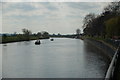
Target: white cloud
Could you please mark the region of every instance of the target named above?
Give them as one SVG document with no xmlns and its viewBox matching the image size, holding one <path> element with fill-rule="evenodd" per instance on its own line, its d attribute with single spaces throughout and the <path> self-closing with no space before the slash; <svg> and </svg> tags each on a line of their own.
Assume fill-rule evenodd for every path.
<svg viewBox="0 0 120 80">
<path fill-rule="evenodd" d="M 43 5 L 36 3 L 35 2 L 33 6 L 33 3 L 5 3 L 3 6 L 3 14 L 4 12 L 3 16 L 30 16 L 39 15 L 37 16 L 42 15 L 48 12 L 48 9 L 43 6 Z M 28 5 L 37 9 L 31 10 L 27 10 L 29 11 L 24 10 L 24 6 L 27 5 Z M 21 6 L 23 7 L 18 7 Z M 14 6 L 13 7 L 13 5 L 14 5 Z M 19 8 L 16 8 L 17 7 Z"/>
<path fill-rule="evenodd" d="M 27 28 L 30 29 L 34 32 L 45 30 L 46 30 L 51 33 L 58 33 L 56 32 L 65 33 L 71 33 L 75 32 L 75 29 L 80 28 L 82 28 L 82 21 L 85 15 L 89 13 L 89 12 L 96 13 L 100 13 L 105 5 L 109 3 L 94 3 L 96 2 L 90 3 L 71 3 L 65 3 L 61 2 L 55 3 L 52 2 L 48 3 L 49 2 L 45 3 L 37 2 L 33 3 L 29 2 L 27 3 L 23 3 L 11 2 L 13 3 L 5 2 L 7 3 L 2 3 L 4 4 L 3 7 L 3 32 L 10 32 L 12 33 L 16 31 L 17 32 L 21 32 L 22 27 L 23 28 Z"/>
</svg>

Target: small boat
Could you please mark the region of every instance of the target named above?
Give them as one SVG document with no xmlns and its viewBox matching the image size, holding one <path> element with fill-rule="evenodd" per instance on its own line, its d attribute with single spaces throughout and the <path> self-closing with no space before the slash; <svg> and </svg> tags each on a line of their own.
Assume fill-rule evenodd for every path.
<svg viewBox="0 0 120 80">
<path fill-rule="evenodd" d="M 51 39 L 51 41 L 54 41 L 54 39 Z"/>
<path fill-rule="evenodd" d="M 37 40 L 35 43 L 35 45 L 40 45 L 41 44 L 40 40 Z"/>
</svg>

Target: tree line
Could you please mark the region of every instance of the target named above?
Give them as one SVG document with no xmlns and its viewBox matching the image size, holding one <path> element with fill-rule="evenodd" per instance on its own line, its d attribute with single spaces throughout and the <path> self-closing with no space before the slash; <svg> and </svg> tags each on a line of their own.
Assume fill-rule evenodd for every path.
<svg viewBox="0 0 120 80">
<path fill-rule="evenodd" d="M 28 40 L 30 40 L 30 36 L 33 36 L 38 38 L 39 39 L 49 39 L 49 33 L 47 31 L 43 31 L 33 34 L 32 33 L 30 30 L 23 28 L 25 29 L 22 29 L 23 34 L 22 35 Z"/>
<path fill-rule="evenodd" d="M 15 33 L 11 35 L 3 34 L 2 37 L 2 41 L 0 41 L 0 43 L 5 43 L 12 42 L 25 41 L 33 40 L 40 39 L 49 39 L 49 33 L 47 31 L 43 31 L 36 33 L 32 33 L 32 31 L 28 29 L 25 28 L 23 29 L 22 30 L 23 33 L 21 34 L 17 34 L 15 31 Z"/>
<path fill-rule="evenodd" d="M 97 15 L 93 13 L 90 13 L 86 15 L 83 21 L 84 24 L 83 25 L 84 31 L 83 29 L 84 35 L 87 35 L 93 37 L 98 37 L 109 38 L 113 38 L 117 37 L 117 38 L 119 37 L 120 39 L 120 1 L 118 2 L 112 2 L 107 6 L 104 8 L 101 14 Z"/>
</svg>

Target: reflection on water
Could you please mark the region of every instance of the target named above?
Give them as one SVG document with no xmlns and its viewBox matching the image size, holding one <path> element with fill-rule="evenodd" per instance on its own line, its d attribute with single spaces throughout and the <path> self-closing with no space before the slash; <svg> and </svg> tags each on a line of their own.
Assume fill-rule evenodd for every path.
<svg viewBox="0 0 120 80">
<path fill-rule="evenodd" d="M 102 76 L 105 76 L 105 72 L 107 71 L 109 60 L 104 56 L 103 52 L 98 49 L 94 46 L 88 43 L 84 43 L 84 52 L 85 50 L 84 54 L 85 64 L 84 62 L 86 69 L 87 72 L 89 68 L 90 71 L 88 73 L 91 73 L 91 75 L 95 75 L 90 72 L 91 71 L 94 70 L 96 74 L 96 76 L 100 76 L 102 73 Z M 99 71 L 100 72 L 97 71 L 98 69 Z"/>
<path fill-rule="evenodd" d="M 41 45 L 37 46 L 33 43 L 36 41 L 20 42 L 12 43 L 8 43 L 7 46 L 3 46 L 3 66 L 2 77 L 7 78 L 103 78 L 106 70 L 107 61 L 105 59 L 104 60 L 102 55 L 100 55 L 102 52 L 97 50 L 96 48 L 89 44 L 88 44 L 81 40 L 72 39 L 68 39 L 62 38 L 64 39 L 57 39 L 57 38 L 52 42 L 49 40 L 43 40 L 41 41 Z"/>
</svg>

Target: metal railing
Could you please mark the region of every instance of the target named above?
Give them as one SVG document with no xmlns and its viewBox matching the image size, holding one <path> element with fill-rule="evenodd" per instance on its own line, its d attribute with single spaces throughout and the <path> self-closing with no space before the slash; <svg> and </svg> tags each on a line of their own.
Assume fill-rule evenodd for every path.
<svg viewBox="0 0 120 80">
<path fill-rule="evenodd" d="M 119 54 L 117 53 L 119 53 L 120 45 L 120 43 L 113 57 L 108 69 L 105 77 L 105 80 L 112 80 L 113 78 L 116 65 L 118 58 Z"/>
</svg>

